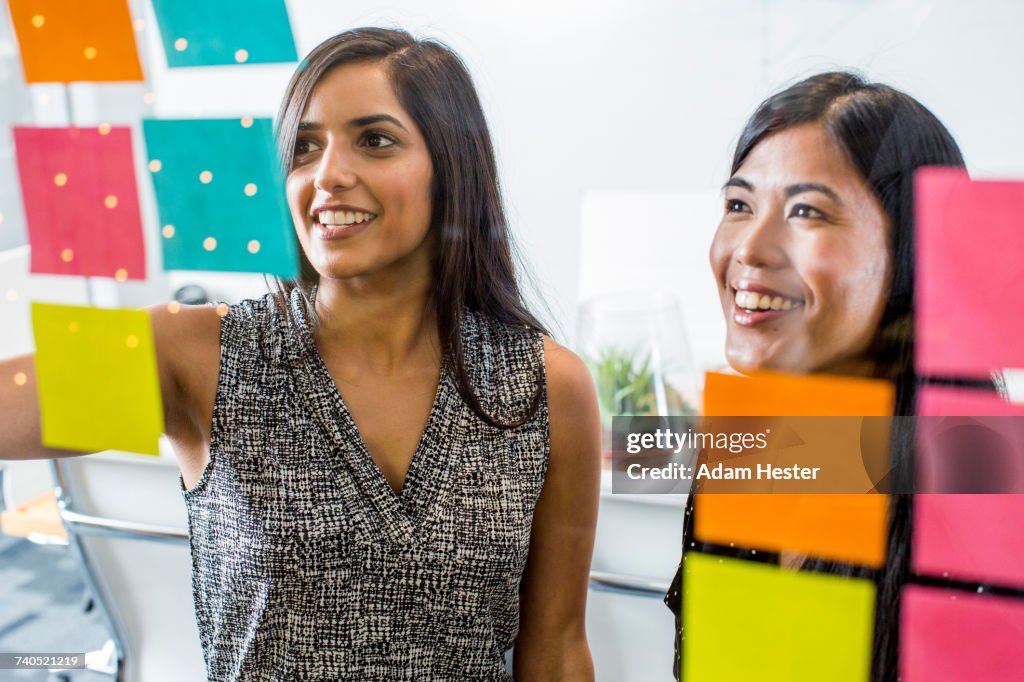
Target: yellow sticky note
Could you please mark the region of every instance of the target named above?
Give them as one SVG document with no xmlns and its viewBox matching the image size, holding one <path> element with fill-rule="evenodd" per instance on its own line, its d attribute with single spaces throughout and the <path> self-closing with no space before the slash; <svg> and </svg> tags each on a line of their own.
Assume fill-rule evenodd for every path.
<svg viewBox="0 0 1024 682">
<path fill-rule="evenodd" d="M 158 456 L 158 439 L 164 428 L 162 403 L 150 317 L 145 310 L 117 310 L 32 303 L 32 318 L 36 347 L 35 358 L 42 423 L 42 442 L 47 446 L 88 452 L 114 449 Z"/>
<path fill-rule="evenodd" d="M 869 680 L 874 614 L 875 587 L 871 581 L 829 575 L 789 571 L 776 566 L 691 552 L 687 553 L 684 566 L 684 598 L 683 679 L 746 682 L 750 680 L 860 682 Z"/>
</svg>

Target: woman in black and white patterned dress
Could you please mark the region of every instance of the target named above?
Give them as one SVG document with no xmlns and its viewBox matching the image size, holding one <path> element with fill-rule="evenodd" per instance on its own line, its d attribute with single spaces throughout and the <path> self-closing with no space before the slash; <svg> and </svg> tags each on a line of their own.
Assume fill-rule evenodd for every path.
<svg viewBox="0 0 1024 682">
<path fill-rule="evenodd" d="M 210 306 L 152 310 L 168 435 L 178 451 L 191 532 L 197 619 L 210 680 L 512 680 L 505 656 L 513 645 L 516 680 L 593 680 L 593 670 L 583 622 L 597 510 L 600 450 L 597 403 L 589 373 L 577 357 L 551 340 L 524 305 L 515 275 L 490 138 L 473 84 L 461 61 L 447 47 L 397 31 L 358 28 L 326 40 L 307 56 L 288 85 L 277 127 L 289 206 L 303 257 L 301 280 L 279 283 L 274 292 L 215 312 Z M 0 455 L 64 456 L 39 445 L 38 417 L 29 406 L 11 422 L 27 425 L 0 436 Z"/>
</svg>

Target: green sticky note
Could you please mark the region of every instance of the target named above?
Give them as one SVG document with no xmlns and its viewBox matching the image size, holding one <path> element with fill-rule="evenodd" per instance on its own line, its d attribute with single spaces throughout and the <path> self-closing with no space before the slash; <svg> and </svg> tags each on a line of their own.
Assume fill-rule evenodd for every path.
<svg viewBox="0 0 1024 682">
<path fill-rule="evenodd" d="M 869 681 L 874 614 L 875 584 L 866 580 L 785 570 L 776 566 L 691 552 L 685 558 L 683 608 L 684 614 L 683 665 L 684 679 L 747 682 L 751 680 L 798 681 L 865 682 Z"/>
<path fill-rule="evenodd" d="M 114 449 L 158 456 L 158 440 L 163 430 L 163 411 L 150 316 L 146 310 L 115 310 L 86 307 L 33 303 L 31 312 L 36 348 L 35 360 L 42 422 L 42 443 L 50 447 L 91 452 Z"/>
<path fill-rule="evenodd" d="M 293 279 L 299 275 L 297 242 L 285 195 L 283 175 L 279 163 L 270 118 L 247 119 L 143 120 L 148 172 L 153 182 L 159 216 L 164 269 L 169 270 L 193 270 L 265 273 Z"/>
<path fill-rule="evenodd" d="M 178 0 L 153 0 L 153 5 L 169 68 L 201 66 L 291 62 L 298 60 L 285 0 L 247 0 L 241 7 L 237 0 L 205 0 L 201 2 L 182 2 Z"/>
</svg>

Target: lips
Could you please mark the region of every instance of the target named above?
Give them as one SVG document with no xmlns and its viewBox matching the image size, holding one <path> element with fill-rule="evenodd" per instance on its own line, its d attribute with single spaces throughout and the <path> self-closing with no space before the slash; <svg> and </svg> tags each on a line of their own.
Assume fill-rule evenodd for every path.
<svg viewBox="0 0 1024 682">
<path fill-rule="evenodd" d="M 323 240 L 338 240 L 351 238 L 364 231 L 372 224 L 373 218 L 362 222 L 345 225 L 325 225 L 315 221 L 314 224 L 314 234 L 319 238 Z"/>
<path fill-rule="evenodd" d="M 802 308 L 806 302 L 801 298 L 790 296 L 780 291 L 751 280 L 737 280 L 730 288 L 733 300 L 732 315 L 734 321 L 741 326 L 752 326 L 788 315 Z"/>
<path fill-rule="evenodd" d="M 312 221 L 314 235 L 322 240 L 335 240 L 351 238 L 364 231 L 379 217 L 377 213 L 368 211 L 361 207 L 352 205 L 320 203 L 314 206 L 310 213 Z"/>
</svg>

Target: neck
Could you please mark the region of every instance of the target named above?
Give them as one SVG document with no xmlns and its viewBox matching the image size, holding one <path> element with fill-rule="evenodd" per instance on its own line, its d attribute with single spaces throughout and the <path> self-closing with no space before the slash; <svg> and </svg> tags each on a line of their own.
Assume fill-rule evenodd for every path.
<svg viewBox="0 0 1024 682">
<path fill-rule="evenodd" d="M 378 278 L 371 283 L 367 278 L 333 279 L 322 277 L 316 293 L 315 308 L 319 322 L 315 340 L 322 356 L 340 358 L 347 367 L 360 367 L 375 373 L 390 374 L 412 364 L 439 364 L 441 356 L 428 272 L 399 282 L 397 277 L 388 282 Z"/>
<path fill-rule="evenodd" d="M 814 373 L 823 373 L 835 375 L 851 377 L 870 378 L 876 377 L 878 368 L 873 360 L 865 357 L 851 358 L 829 365 L 817 369 Z"/>
</svg>

